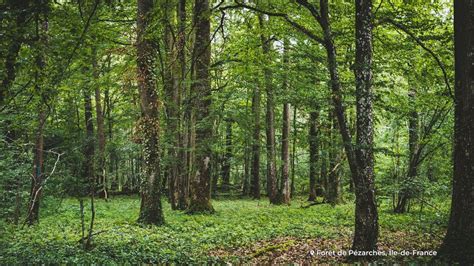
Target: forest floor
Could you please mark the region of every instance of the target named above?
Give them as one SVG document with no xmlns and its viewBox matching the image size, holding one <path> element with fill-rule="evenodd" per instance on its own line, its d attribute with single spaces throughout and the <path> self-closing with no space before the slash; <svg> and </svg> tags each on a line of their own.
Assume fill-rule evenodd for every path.
<svg viewBox="0 0 474 266">
<path fill-rule="evenodd" d="M 0 264 L 48 263 L 95 263 L 99 264 L 112 263 L 164 263 L 168 262 L 183 263 L 220 262 L 243 263 L 272 263 L 340 262 L 345 260 L 345 256 L 331 256 L 318 254 L 318 250 L 323 251 L 341 251 L 350 249 L 354 221 L 352 202 L 333 207 L 325 204 L 302 208 L 308 203 L 300 199 L 295 199 L 291 206 L 272 206 L 264 199 L 258 201 L 241 199 L 227 200 L 214 200 L 213 204 L 217 212 L 212 215 L 187 215 L 182 212 L 170 210 L 169 204 L 165 203 L 166 225 L 161 227 L 150 226 L 144 227 L 136 223 L 140 204 L 138 197 L 116 197 L 107 201 L 96 199 L 96 218 L 94 228 L 93 249 L 84 252 L 80 246 L 81 230 L 79 200 L 70 198 L 65 199 L 49 198 L 44 200 L 40 224 L 30 227 L 15 226 L 0 222 Z M 407 214 L 393 214 L 387 202 L 383 202 L 379 208 L 380 228 L 379 249 L 388 252 L 393 251 L 436 250 L 440 243 L 444 234 L 448 212 L 448 203 L 438 203 L 436 209 L 426 206 L 421 211 L 418 206 Z M 427 261 L 433 257 L 427 256 L 380 256 L 378 261 Z M 86 226 L 90 218 L 88 205 L 86 205 Z"/>
</svg>

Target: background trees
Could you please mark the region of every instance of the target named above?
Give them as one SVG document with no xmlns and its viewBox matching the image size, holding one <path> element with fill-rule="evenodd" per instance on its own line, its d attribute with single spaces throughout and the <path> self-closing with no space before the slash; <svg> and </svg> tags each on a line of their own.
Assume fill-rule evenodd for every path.
<svg viewBox="0 0 474 266">
<path fill-rule="evenodd" d="M 376 249 L 378 227 L 377 206 L 404 215 L 429 209 L 440 213 L 440 220 L 446 218 L 438 202 L 449 198 L 450 189 L 452 136 L 454 119 L 452 94 L 453 80 L 452 5 L 445 1 L 432 1 L 430 5 L 419 2 L 379 1 L 358 1 L 343 3 L 328 1 L 231 1 L 139 0 L 141 1 L 12 2 L 2 3 L 1 50 L 1 166 L 2 216 L 12 221 L 34 223 L 40 220 L 41 198 L 73 196 L 81 199 L 96 195 L 102 198 L 125 194 L 142 194 L 140 221 L 153 224 L 164 224 L 161 201 L 168 201 L 173 210 L 186 210 L 190 213 L 214 211 L 211 199 L 260 198 L 267 197 L 272 205 L 307 205 L 300 200 L 310 199 L 310 205 L 329 203 L 335 206 L 355 203 L 354 217 L 356 226 L 353 249 Z"/>
</svg>

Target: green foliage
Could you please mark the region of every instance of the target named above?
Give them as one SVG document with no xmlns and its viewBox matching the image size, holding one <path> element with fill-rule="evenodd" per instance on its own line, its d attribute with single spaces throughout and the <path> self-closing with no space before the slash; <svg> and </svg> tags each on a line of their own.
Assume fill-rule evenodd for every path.
<svg viewBox="0 0 474 266">
<path fill-rule="evenodd" d="M 325 204 L 306 208 L 300 208 L 307 203 L 297 198 L 291 206 L 270 206 L 266 200 L 257 201 L 243 200 L 217 200 L 212 203 L 217 211 L 214 215 L 190 215 L 170 210 L 169 205 L 165 204 L 166 225 L 159 227 L 153 226 L 143 227 L 135 222 L 138 215 L 139 200 L 134 197 L 116 197 L 107 202 L 100 200 L 96 201 L 96 217 L 95 234 L 93 242 L 94 247 L 89 253 L 82 250 L 79 242 L 81 229 L 79 204 L 76 199 L 61 199 L 50 198 L 46 200 L 40 224 L 30 227 L 19 228 L 9 224 L 2 224 L 2 233 L 0 241 L 0 264 L 46 263 L 104 264 L 115 263 L 197 263 L 210 262 L 217 259 L 210 256 L 209 251 L 219 249 L 230 249 L 249 246 L 258 241 L 275 239 L 281 237 L 293 237 L 297 239 L 336 238 L 349 233 L 353 227 L 353 202 L 334 207 Z M 443 231 L 446 224 L 448 208 L 445 204 L 440 205 L 441 210 L 435 211 L 427 205 L 423 210 L 404 215 L 392 214 L 388 205 L 382 203 L 380 215 L 381 230 L 437 234 Z M 260 251 L 282 250 L 292 243 L 285 243 L 271 247 L 267 247 Z M 91 219 L 86 215 L 86 223 Z"/>
</svg>

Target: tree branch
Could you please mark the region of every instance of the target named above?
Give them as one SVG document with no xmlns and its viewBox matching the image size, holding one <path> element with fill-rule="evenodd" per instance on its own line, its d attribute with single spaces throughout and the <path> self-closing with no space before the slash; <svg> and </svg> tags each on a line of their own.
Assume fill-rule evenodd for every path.
<svg viewBox="0 0 474 266">
<path fill-rule="evenodd" d="M 444 81 L 448 90 L 448 92 L 451 98 L 454 99 L 454 96 L 452 91 L 447 73 L 447 72 L 444 65 L 441 61 L 439 57 L 429 48 L 424 44 L 420 38 L 419 38 L 412 32 L 406 27 L 402 24 L 397 22 L 390 18 L 384 18 L 379 21 L 379 24 L 386 23 L 387 23 L 399 29 L 405 33 L 415 41 L 418 45 L 432 56 L 435 60 L 442 71 L 444 79 Z"/>
<path fill-rule="evenodd" d="M 236 1 L 234 5 L 227 6 L 219 8 L 222 10 L 231 9 L 243 8 L 256 12 L 268 15 L 268 16 L 279 17 L 283 18 L 284 20 L 294 28 L 308 37 L 313 40 L 323 45 L 325 45 L 325 43 L 323 39 L 319 37 L 310 30 L 297 22 L 291 19 L 286 13 L 274 12 L 269 11 L 265 10 Z"/>
</svg>

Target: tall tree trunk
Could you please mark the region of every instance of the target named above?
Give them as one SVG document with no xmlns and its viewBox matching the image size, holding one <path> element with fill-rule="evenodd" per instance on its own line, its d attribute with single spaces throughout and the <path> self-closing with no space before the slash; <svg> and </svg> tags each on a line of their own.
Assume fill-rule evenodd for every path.
<svg viewBox="0 0 474 266">
<path fill-rule="evenodd" d="M 292 199 L 295 193 L 295 177 L 296 171 L 295 167 L 296 159 L 296 153 L 297 131 L 296 121 L 297 117 L 297 108 L 295 104 L 293 111 L 293 122 L 292 120 L 293 126 L 292 124 L 293 130 L 292 153 L 291 158 L 291 182 L 290 193 Z"/>
<path fill-rule="evenodd" d="M 97 60 L 97 52 L 94 47 L 92 62 L 94 79 L 96 80 L 95 87 L 95 105 L 96 113 L 97 133 L 98 147 L 97 166 L 97 170 L 98 182 L 102 188 L 102 196 L 107 200 L 107 183 L 105 169 L 105 155 L 106 141 L 105 134 L 104 115 L 103 111 L 102 106 L 101 94 L 98 80 L 99 78 L 99 70 Z"/>
<path fill-rule="evenodd" d="M 230 176 L 232 153 L 232 120 L 227 118 L 226 123 L 226 142 L 225 153 L 223 161 L 222 174 L 222 191 L 224 192 L 228 192 L 230 187 Z"/>
<path fill-rule="evenodd" d="M 251 168 L 251 175 L 250 190 L 251 196 L 255 199 L 260 199 L 260 98 L 261 98 L 259 85 L 257 83 L 253 88 L 252 106 L 253 122 L 253 130 L 251 146 L 252 159 Z"/>
<path fill-rule="evenodd" d="M 189 213 L 210 212 L 215 212 L 210 200 L 211 196 L 210 186 L 211 180 L 211 154 L 212 130 L 213 122 L 211 118 L 211 86 L 209 76 L 209 69 L 211 52 L 210 37 L 210 12 L 208 0 L 196 0 L 194 8 L 195 39 L 193 57 L 195 68 L 195 79 L 192 84 L 195 95 L 194 99 L 196 114 L 196 170 L 193 174 L 191 185 L 192 192 L 190 204 L 188 211 Z"/>
<path fill-rule="evenodd" d="M 340 168 L 339 155 L 338 157 L 340 147 L 338 139 L 336 135 L 337 127 L 337 122 L 335 118 L 333 110 L 330 110 L 329 116 L 330 124 L 330 130 L 328 135 L 330 140 L 328 147 L 329 171 L 327 179 L 327 191 L 325 201 L 331 204 L 340 204 L 342 200 L 341 192 L 340 187 Z"/>
<path fill-rule="evenodd" d="M 271 203 L 278 203 L 277 179 L 276 166 L 275 129 L 274 99 L 274 94 L 272 78 L 272 72 L 268 65 L 270 58 L 269 54 L 271 49 L 272 41 L 262 34 L 260 36 L 263 54 L 264 70 L 264 78 L 266 94 L 266 141 L 267 163 L 267 194 Z M 261 13 L 258 17 L 261 29 L 264 29 L 264 19 Z"/>
<path fill-rule="evenodd" d="M 310 116 L 309 123 L 310 123 L 309 130 L 309 154 L 310 152 L 309 159 L 309 165 L 310 163 L 309 170 L 309 196 L 308 201 L 316 201 L 317 197 L 317 192 L 316 188 L 317 184 L 317 167 L 319 156 L 319 135 L 318 137 L 319 129 L 319 110 L 314 110 L 310 112 Z"/>
<path fill-rule="evenodd" d="M 179 144 L 179 158 L 178 168 L 180 169 L 178 179 L 178 196 L 177 209 L 184 210 L 188 207 L 189 198 L 188 189 L 188 178 L 186 168 L 187 170 L 186 157 L 187 139 L 185 123 L 184 122 L 184 118 L 182 102 L 183 96 L 186 91 L 186 24 L 186 0 L 179 0 L 177 9 L 178 25 L 178 32 L 176 50 L 177 48 L 177 58 L 179 66 L 179 79 L 178 100 L 179 122 L 180 129 L 178 134 L 180 139 Z"/>
<path fill-rule="evenodd" d="M 473 142 L 474 130 L 474 36 L 474 2 L 465 0 L 454 1 L 455 58 L 455 119 L 454 142 L 454 169 L 452 199 L 450 218 L 446 236 L 440 249 L 440 255 L 445 257 L 450 262 L 458 262 L 465 265 L 474 264 L 474 170 L 474 146 Z"/>
<path fill-rule="evenodd" d="M 174 3 L 166 0 L 162 7 L 165 13 L 165 28 L 164 33 L 166 57 L 166 66 L 164 70 L 164 75 L 165 79 L 164 83 L 166 98 L 165 104 L 167 117 L 166 137 L 168 141 L 168 148 L 167 171 L 169 195 L 172 210 L 178 209 L 180 166 L 179 154 L 180 138 L 180 118 L 179 114 L 180 102 L 180 82 L 179 75 L 180 69 L 177 51 L 178 48 L 173 36 L 172 29 L 174 27 L 173 22 L 175 19 L 174 7 L 179 8 L 178 6 L 170 5 Z"/>
<path fill-rule="evenodd" d="M 282 165 L 281 168 L 281 175 L 278 199 L 279 203 L 284 204 L 289 204 L 291 195 L 290 187 L 289 170 L 290 163 L 289 152 L 289 146 L 290 124 L 290 104 L 286 101 L 283 105 L 282 137 L 281 154 Z M 288 76 L 288 66 L 289 62 L 288 51 L 288 41 L 286 40 L 284 41 L 283 62 L 283 67 L 285 70 L 283 76 L 283 85 L 282 91 L 285 93 L 289 93 Z"/>
<path fill-rule="evenodd" d="M 92 101 L 90 93 L 89 88 L 84 88 L 83 94 L 84 104 L 84 114 L 86 134 L 84 149 L 83 178 L 89 182 L 89 180 L 94 180 L 95 176 L 94 164 L 95 144 L 94 127 L 93 122 L 93 118 Z"/>
<path fill-rule="evenodd" d="M 374 179 L 373 141 L 372 92 L 372 0 L 355 0 L 356 8 L 356 32 L 355 36 L 356 42 L 356 51 L 355 70 L 356 86 L 357 132 L 356 147 L 357 172 L 353 177 L 356 192 L 355 225 L 355 230 L 352 248 L 354 250 L 377 250 L 378 228 L 378 217 L 375 194 Z"/>
<path fill-rule="evenodd" d="M 35 91 L 39 97 L 38 118 L 35 135 L 35 142 L 33 164 L 32 184 L 31 187 L 27 218 L 26 220 L 29 225 L 39 222 L 39 216 L 40 204 L 45 176 L 44 169 L 44 129 L 47 118 L 47 106 L 45 102 L 46 96 L 46 90 L 45 86 L 47 86 L 45 79 L 46 57 L 46 52 L 48 41 L 48 24 L 49 0 L 37 1 L 36 23 L 38 30 L 38 36 L 36 60 L 35 83 Z"/>
<path fill-rule="evenodd" d="M 155 50 L 153 46 L 153 41 L 150 36 L 149 27 L 153 6 L 153 0 L 138 0 L 137 25 L 137 72 L 141 111 L 140 128 L 142 136 L 142 140 L 144 163 L 143 167 L 144 175 L 144 180 L 141 190 L 141 202 L 139 218 L 139 222 L 147 224 L 153 224 L 160 225 L 164 223 L 164 219 L 161 202 L 161 189 L 159 135 L 159 107 L 158 98 L 156 90 L 156 82 L 153 71 L 155 63 Z"/>
</svg>

